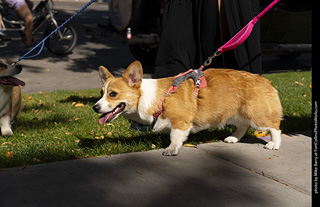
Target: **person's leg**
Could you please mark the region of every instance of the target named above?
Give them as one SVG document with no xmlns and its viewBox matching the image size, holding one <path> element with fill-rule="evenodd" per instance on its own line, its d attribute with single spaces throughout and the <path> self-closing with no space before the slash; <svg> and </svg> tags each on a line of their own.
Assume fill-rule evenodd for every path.
<svg viewBox="0 0 320 207">
<path fill-rule="evenodd" d="M 32 38 L 33 24 L 33 17 L 28 5 L 27 6 L 27 3 L 24 4 L 15 10 L 17 14 L 18 14 L 20 18 L 22 18 L 25 23 L 25 33 L 27 44 L 27 46 L 31 46 L 32 42 Z"/>
<path fill-rule="evenodd" d="M 253 29 L 250 35 L 246 41 L 238 47 L 233 50 L 224 53 L 225 57 L 224 56 L 225 63 L 228 63 L 228 53 L 236 58 L 238 64 L 236 69 L 238 69 L 260 74 L 262 73 L 261 45 L 260 40 L 260 26 L 258 21 Z M 228 28 L 228 33 L 230 34 L 230 38 L 243 28 L 250 21 L 260 12 L 260 6 L 259 1 L 245 0 L 222 0 L 224 7 Z"/>
<path fill-rule="evenodd" d="M 160 44 L 159 46 L 155 63 L 155 71 L 153 77 L 158 78 L 173 76 L 192 68 L 195 56 L 196 51 L 196 47 L 193 28 L 194 24 L 193 19 L 193 6 L 194 2 L 191 0 L 184 0 L 182 1 L 172 0 L 168 1 L 164 12 L 163 20 L 162 24 L 163 24 Z"/>
<path fill-rule="evenodd" d="M 197 48 L 197 55 L 194 64 L 194 68 L 200 67 L 208 57 L 213 55 L 213 54 L 221 45 L 221 31 L 219 13 L 219 2 L 210 0 L 202 0 L 197 2 L 199 2 L 197 14 L 197 24 L 194 30 L 196 34 Z M 223 67 L 222 60 L 222 56 L 212 59 L 211 65 L 206 68 L 219 68 Z"/>
</svg>

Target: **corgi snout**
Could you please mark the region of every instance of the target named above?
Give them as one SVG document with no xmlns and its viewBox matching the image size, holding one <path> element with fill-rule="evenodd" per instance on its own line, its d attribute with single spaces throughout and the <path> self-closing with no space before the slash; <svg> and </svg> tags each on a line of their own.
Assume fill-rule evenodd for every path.
<svg viewBox="0 0 320 207">
<path fill-rule="evenodd" d="M 101 109 L 101 106 L 97 103 L 93 106 L 93 110 L 97 113 L 99 113 Z"/>
</svg>

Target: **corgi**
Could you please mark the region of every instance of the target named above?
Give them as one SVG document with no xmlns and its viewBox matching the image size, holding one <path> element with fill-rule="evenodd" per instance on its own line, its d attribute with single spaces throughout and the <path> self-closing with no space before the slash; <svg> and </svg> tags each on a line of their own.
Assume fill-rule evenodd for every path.
<svg viewBox="0 0 320 207">
<path fill-rule="evenodd" d="M 7 61 L 3 60 L 0 60 L 0 124 L 1 132 L 2 136 L 12 136 L 13 132 L 11 128 L 11 125 L 16 117 L 20 111 L 22 107 L 21 90 L 20 85 L 23 86 L 26 84 L 24 82 L 16 78 L 12 77 L 13 76 L 20 73 L 22 70 L 22 66 L 17 64 L 15 65 L 8 65 Z"/>
<path fill-rule="evenodd" d="M 154 115 L 158 110 L 159 104 L 162 105 L 163 111 L 155 122 L 152 130 L 156 132 L 166 132 L 170 133 L 170 145 L 165 150 L 163 155 L 170 156 L 177 155 L 190 133 L 195 133 L 210 128 L 221 128 L 227 125 L 234 125 L 237 129 L 233 134 L 225 138 L 224 142 L 231 143 L 235 143 L 240 141 L 250 127 L 260 130 L 269 130 L 271 134 L 271 140 L 264 147 L 268 149 L 275 150 L 280 149 L 281 139 L 280 123 L 282 118 L 282 108 L 277 90 L 272 86 L 268 80 L 258 75 L 247 72 L 229 69 L 205 69 L 204 74 L 208 86 L 200 89 L 196 99 L 193 94 L 196 87 L 192 79 L 188 79 L 182 82 L 176 92 L 172 94 L 163 95 L 173 83 L 173 77 L 158 79 L 142 79 L 143 73 L 142 65 L 138 61 L 134 61 L 129 66 L 120 78 L 116 78 L 103 66 L 99 66 L 99 74 L 103 84 L 102 89 L 102 98 L 95 103 L 93 110 L 98 113 L 102 114 L 98 121 L 102 125 L 107 122 L 111 122 L 121 114 L 126 118 L 145 125 L 151 125 L 154 121 Z"/>
</svg>

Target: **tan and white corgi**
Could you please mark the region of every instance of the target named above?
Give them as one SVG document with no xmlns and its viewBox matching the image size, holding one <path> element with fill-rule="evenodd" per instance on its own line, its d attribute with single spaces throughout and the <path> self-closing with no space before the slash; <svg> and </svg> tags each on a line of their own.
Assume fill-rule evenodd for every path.
<svg viewBox="0 0 320 207">
<path fill-rule="evenodd" d="M 2 136 L 9 136 L 13 135 L 12 128 L 11 130 L 11 125 L 21 109 L 22 104 L 20 84 L 24 87 L 25 83 L 17 78 L 11 77 L 21 72 L 22 66 L 17 64 L 15 65 L 8 65 L 7 61 L 3 60 L 0 60 L 0 124 L 1 132 Z"/>
<path fill-rule="evenodd" d="M 153 131 L 158 132 L 170 132 L 171 145 L 165 150 L 164 155 L 177 155 L 185 140 L 187 140 L 189 133 L 195 133 L 199 131 L 213 127 L 220 128 L 226 125 L 233 125 L 237 127 L 236 131 L 231 135 L 223 140 L 228 143 L 236 143 L 242 138 L 250 127 L 260 130 L 269 130 L 271 134 L 271 141 L 266 144 L 265 148 L 270 149 L 279 149 L 281 142 L 281 137 L 280 124 L 282 116 L 282 107 L 276 89 L 272 87 L 269 81 L 259 75 L 252 74 L 247 72 L 228 69 L 208 69 L 204 71 L 205 76 L 207 83 L 207 87 L 200 89 L 197 99 L 194 96 L 195 85 L 193 79 L 188 79 L 181 83 L 181 84 L 175 93 L 169 94 L 163 99 L 163 95 L 173 83 L 173 77 L 158 79 L 142 79 L 143 71 L 140 63 L 137 61 L 131 64 L 120 78 L 115 78 L 107 69 L 102 66 L 99 67 L 99 74 L 103 84 L 102 90 L 103 94 L 102 98 L 94 105 L 93 109 L 98 113 L 102 113 L 98 123 L 102 124 L 112 121 L 121 114 L 125 117 L 145 125 L 151 125 L 154 121 L 154 114 L 158 111 L 159 105 L 162 105 L 163 110 L 153 127 Z"/>
</svg>

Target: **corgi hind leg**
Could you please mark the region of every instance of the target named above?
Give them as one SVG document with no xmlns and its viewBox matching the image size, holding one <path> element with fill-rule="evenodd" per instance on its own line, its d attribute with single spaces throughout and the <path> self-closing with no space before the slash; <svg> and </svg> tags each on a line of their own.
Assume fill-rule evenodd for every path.
<svg viewBox="0 0 320 207">
<path fill-rule="evenodd" d="M 237 124 L 236 126 L 237 128 L 235 132 L 226 138 L 225 137 L 224 142 L 229 143 L 236 143 L 241 140 L 241 139 L 246 133 L 249 128 L 249 126 L 244 124 Z"/>
<path fill-rule="evenodd" d="M 271 134 L 271 141 L 268 142 L 265 146 L 266 149 L 274 150 L 278 150 L 280 148 L 281 142 L 281 131 L 274 128 L 273 128 L 269 129 L 269 130 Z"/>
</svg>

